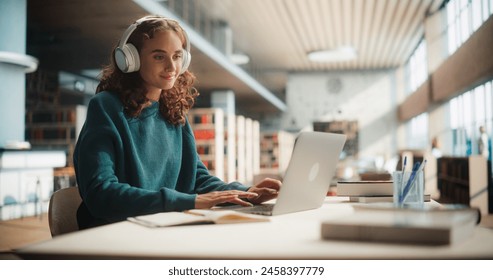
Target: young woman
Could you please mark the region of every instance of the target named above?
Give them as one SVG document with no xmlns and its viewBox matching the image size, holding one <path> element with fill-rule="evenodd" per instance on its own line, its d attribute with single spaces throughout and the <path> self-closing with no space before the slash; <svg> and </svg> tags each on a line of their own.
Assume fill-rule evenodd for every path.
<svg viewBox="0 0 493 280">
<path fill-rule="evenodd" d="M 230 203 L 246 206 L 263 202 L 276 197 L 281 184 L 278 180 L 267 179 L 249 188 L 237 182 L 228 184 L 211 175 L 202 163 L 197 153 L 193 133 L 186 117 L 198 94 L 193 85 L 195 78 L 187 69 L 190 62 L 190 44 L 185 32 L 176 21 L 156 16 L 147 16 L 137 21 L 126 30 L 112 55 L 110 64 L 104 68 L 99 86 L 88 107 L 87 118 L 75 148 L 74 162 L 78 186 L 83 201 L 77 214 L 80 229 L 121 221 L 132 216 L 168 211 L 181 211 L 194 208 L 209 208 L 219 204 Z"/>
</svg>

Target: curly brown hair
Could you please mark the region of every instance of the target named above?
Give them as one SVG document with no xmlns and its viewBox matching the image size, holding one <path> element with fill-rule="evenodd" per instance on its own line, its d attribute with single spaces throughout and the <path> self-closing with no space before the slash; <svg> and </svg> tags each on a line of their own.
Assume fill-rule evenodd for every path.
<svg viewBox="0 0 493 280">
<path fill-rule="evenodd" d="M 124 106 L 124 113 L 131 117 L 138 117 L 150 100 L 146 96 L 147 91 L 144 85 L 144 82 L 138 71 L 131 73 L 124 73 L 117 67 L 115 59 L 115 47 L 112 52 L 111 58 L 111 62 L 103 68 L 99 85 L 97 86 L 96 93 L 104 91 L 111 91 L 117 93 Z M 175 125 L 184 125 L 186 121 L 186 115 L 193 106 L 196 98 L 199 94 L 197 90 L 193 86 L 196 78 L 191 72 L 187 70 L 177 78 L 173 88 L 166 90 L 162 90 L 159 100 L 159 111 L 167 121 Z M 184 33 L 185 32 L 177 22 L 159 17 L 153 18 L 140 23 L 129 38 L 127 42 L 134 45 L 139 52 L 145 40 L 153 38 L 155 33 L 167 30 L 171 30 L 177 33 L 181 40 L 184 48 L 186 44 Z"/>
</svg>

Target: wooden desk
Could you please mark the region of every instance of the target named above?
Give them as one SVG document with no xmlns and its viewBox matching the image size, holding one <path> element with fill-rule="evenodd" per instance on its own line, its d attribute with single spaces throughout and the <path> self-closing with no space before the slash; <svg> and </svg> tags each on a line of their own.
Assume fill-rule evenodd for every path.
<svg viewBox="0 0 493 280">
<path fill-rule="evenodd" d="M 353 210 L 347 198 L 329 197 L 320 209 L 272 217 L 271 222 L 263 223 L 216 225 L 201 225 L 159 228 L 147 228 L 127 221 L 60 236 L 48 241 L 23 248 L 16 251 L 21 258 L 76 259 L 97 258 L 136 259 L 493 259 L 493 230 L 477 227 L 472 237 L 461 243 L 449 246 L 422 246 L 359 242 L 329 241 L 321 239 L 321 221 L 353 213 Z"/>
</svg>

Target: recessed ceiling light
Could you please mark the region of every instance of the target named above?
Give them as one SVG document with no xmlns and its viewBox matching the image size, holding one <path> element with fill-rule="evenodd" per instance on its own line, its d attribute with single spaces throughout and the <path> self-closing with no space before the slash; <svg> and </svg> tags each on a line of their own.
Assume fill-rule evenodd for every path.
<svg viewBox="0 0 493 280">
<path fill-rule="evenodd" d="M 354 47 L 348 46 L 344 46 L 335 49 L 321 50 L 309 52 L 308 55 L 309 60 L 316 62 L 336 62 L 347 61 L 351 60 L 356 59 L 357 55 L 356 51 Z"/>
</svg>

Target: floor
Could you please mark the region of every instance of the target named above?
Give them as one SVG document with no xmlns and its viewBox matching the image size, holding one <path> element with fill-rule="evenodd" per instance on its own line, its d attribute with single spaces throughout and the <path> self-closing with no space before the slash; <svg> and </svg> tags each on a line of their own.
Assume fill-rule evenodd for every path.
<svg viewBox="0 0 493 280">
<path fill-rule="evenodd" d="M 0 221 L 0 259 L 18 259 L 12 252 L 13 249 L 24 247 L 24 246 L 38 242 L 51 239 L 51 236 L 48 223 L 48 216 L 46 214 L 36 217 L 27 217 L 20 219 L 4 221 Z M 479 226 L 490 228 L 493 230 L 493 214 L 482 217 L 482 220 Z"/>
<path fill-rule="evenodd" d="M 22 247 L 38 242 L 51 239 L 51 234 L 49 229 L 47 213 L 42 215 L 34 217 L 25 217 L 21 219 L 17 219 L 4 221 L 0 221 L 0 259 L 17 259 L 17 257 L 11 253 L 11 250 Z"/>
</svg>

